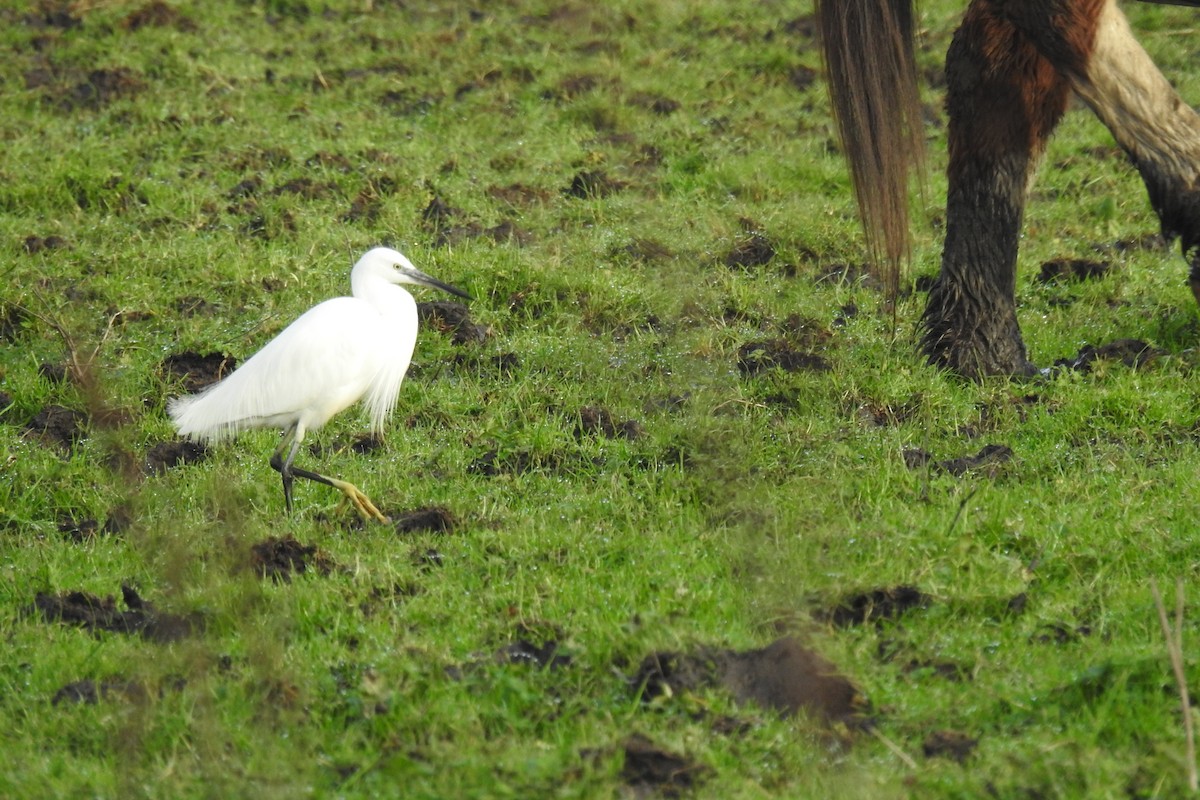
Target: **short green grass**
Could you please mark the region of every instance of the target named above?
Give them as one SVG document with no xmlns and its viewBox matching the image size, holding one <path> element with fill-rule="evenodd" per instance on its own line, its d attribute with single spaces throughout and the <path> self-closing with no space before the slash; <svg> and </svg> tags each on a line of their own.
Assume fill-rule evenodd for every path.
<svg viewBox="0 0 1200 800">
<path fill-rule="evenodd" d="M 1197 313 L 1175 252 L 1114 247 L 1157 230 L 1142 188 L 1102 127 L 1081 108 L 1067 114 L 1030 202 L 1018 294 L 1030 354 L 1042 364 L 1121 337 L 1145 339 L 1163 354 L 1137 371 L 1114 362 L 1037 383 L 964 383 L 923 365 L 913 346 L 922 295 L 905 296 L 894 324 L 871 287 L 816 280 L 835 265 L 861 262 L 863 247 L 822 84 L 802 80 L 818 64 L 806 4 L 538 2 L 459 4 L 369 2 L 45 3 L 0 8 L 0 268 L 7 330 L 0 345 L 0 632 L 0 795 L 8 797 L 599 797 L 624 795 L 621 742 L 635 732 L 704 766 L 698 797 L 1175 797 L 1185 791 L 1184 730 L 1149 582 L 1194 584 L 1199 567 Z M 394 244 L 430 273 L 469 290 L 487 341 L 461 345 L 425 329 L 383 448 L 360 456 L 345 446 L 367 423 L 347 412 L 314 437 L 323 453 L 301 459 L 359 484 L 389 512 L 443 505 L 459 520 L 454 532 L 408 534 L 356 521 L 326 488 L 301 482 L 290 519 L 267 459 L 277 434 L 252 432 L 197 463 L 143 476 L 145 451 L 173 435 L 163 407 L 180 388 L 159 365 L 184 349 L 245 357 L 311 304 L 345 290 L 352 260 L 376 243 Z M 784 630 L 799 635 L 863 688 L 882 736 L 825 732 L 818 723 L 739 706 L 717 689 L 643 704 L 628 680 L 651 651 L 762 647 Z M 161 609 L 204 616 L 204 631 L 169 645 L 48 623 L 30 610 L 37 592 L 115 594 L 125 581 Z M 1191 11 L 1130 4 L 1135 27 L 1187 99 L 1200 100 Z M 930 599 L 894 622 L 834 629 L 813 616 L 849 595 L 907 583 Z M 247 569 L 250 545 L 283 534 L 320 547 L 340 568 L 273 584 Z M 819 352 L 830 371 L 740 373 L 737 351 L 748 342 L 782 338 Z M 916 222 L 915 274 L 932 274 L 938 265 L 945 130 L 932 127 L 928 214 Z M 27 435 L 25 425 L 48 403 L 92 413 L 87 434 L 68 452 Z M 960 477 L 904 465 L 907 448 L 956 459 L 995 442 L 1013 449 L 1010 462 Z M 923 66 L 938 67 L 962 4 L 923 3 Z M 1056 256 L 1107 259 L 1112 271 L 1093 282 L 1040 284 L 1037 265 Z M 554 670 L 496 661 L 497 650 L 521 638 L 556 642 L 571 664 Z M 86 703 L 51 702 L 60 688 L 76 680 L 136 682 L 143 690 Z M 422 214 L 435 197 L 456 209 L 447 226 L 517 226 L 521 241 L 435 230 Z M 921 752 L 928 734 L 950 729 L 980 740 L 965 764 Z M 577 433 L 585 406 L 641 426 L 635 439 Z M 728 268 L 724 257 L 756 230 L 777 250 L 766 266 Z M 73 520 L 107 521 L 123 508 L 131 520 L 119 533 L 73 541 L 59 527 Z M 91 362 L 92 389 L 43 375 L 72 349 Z M 576 198 L 566 191 L 580 172 L 603 173 L 612 192 Z M 103 424 L 104 406 L 125 410 L 127 422 Z"/>
</svg>

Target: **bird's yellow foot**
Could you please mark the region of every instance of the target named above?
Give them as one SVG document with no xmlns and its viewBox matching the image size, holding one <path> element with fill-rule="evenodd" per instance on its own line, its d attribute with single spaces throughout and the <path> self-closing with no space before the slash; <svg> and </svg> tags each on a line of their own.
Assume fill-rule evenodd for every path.
<svg viewBox="0 0 1200 800">
<path fill-rule="evenodd" d="M 371 518 L 382 523 L 389 523 L 389 518 L 381 513 L 368 497 L 354 485 L 338 479 L 329 479 L 332 486 L 342 492 L 363 518 Z"/>
</svg>

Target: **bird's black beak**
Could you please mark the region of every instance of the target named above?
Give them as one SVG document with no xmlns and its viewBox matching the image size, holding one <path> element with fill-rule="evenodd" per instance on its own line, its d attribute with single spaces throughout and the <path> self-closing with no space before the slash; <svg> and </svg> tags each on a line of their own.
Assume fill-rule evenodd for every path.
<svg viewBox="0 0 1200 800">
<path fill-rule="evenodd" d="M 439 289 L 467 300 L 473 299 L 468 293 L 456 287 L 441 281 L 415 268 L 407 267 L 403 265 L 398 265 L 397 268 L 415 283 Z"/>
</svg>

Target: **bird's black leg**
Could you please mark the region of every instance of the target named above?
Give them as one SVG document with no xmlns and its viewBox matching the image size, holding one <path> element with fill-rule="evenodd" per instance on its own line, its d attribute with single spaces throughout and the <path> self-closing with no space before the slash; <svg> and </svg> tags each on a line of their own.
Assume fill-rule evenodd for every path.
<svg viewBox="0 0 1200 800">
<path fill-rule="evenodd" d="M 294 424 L 286 430 L 280 443 L 271 457 L 270 466 L 281 474 L 287 514 L 292 514 L 292 487 L 295 472 L 292 465 L 300 443 L 296 433 L 298 427 Z M 286 448 L 287 452 L 286 459 L 282 456 Z"/>
<path fill-rule="evenodd" d="M 338 489 L 351 501 L 362 516 L 373 518 L 381 522 L 387 522 L 388 518 L 377 509 L 367 496 L 353 485 L 341 480 L 325 476 L 315 472 L 295 467 L 293 463 L 302 439 L 302 431 L 298 431 L 298 425 L 293 425 L 285 431 L 283 438 L 270 459 L 270 466 L 281 474 L 287 511 L 290 515 L 292 511 L 292 502 L 291 489 L 295 477 L 300 477 Z M 283 456 L 286 449 L 287 455 Z"/>
</svg>

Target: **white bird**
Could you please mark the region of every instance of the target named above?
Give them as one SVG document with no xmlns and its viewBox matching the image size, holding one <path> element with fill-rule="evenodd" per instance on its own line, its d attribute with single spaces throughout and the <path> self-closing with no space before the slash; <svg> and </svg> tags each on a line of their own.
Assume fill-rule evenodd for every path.
<svg viewBox="0 0 1200 800">
<path fill-rule="evenodd" d="M 401 252 L 380 246 L 364 254 L 351 270 L 351 296 L 329 299 L 309 309 L 227 377 L 197 394 L 171 399 L 167 409 L 180 434 L 196 440 L 213 441 L 231 437 L 248 428 L 279 427 L 285 432 L 269 463 L 281 473 L 286 507 L 291 513 L 293 478 L 297 476 L 338 488 L 362 515 L 388 521 L 367 496 L 351 483 L 292 466 L 305 433 L 320 427 L 336 414 L 365 397 L 373 431 L 380 434 L 395 402 L 414 350 L 418 327 L 417 302 L 400 284 L 426 285 L 469 299 L 469 295 L 420 271 Z"/>
</svg>

